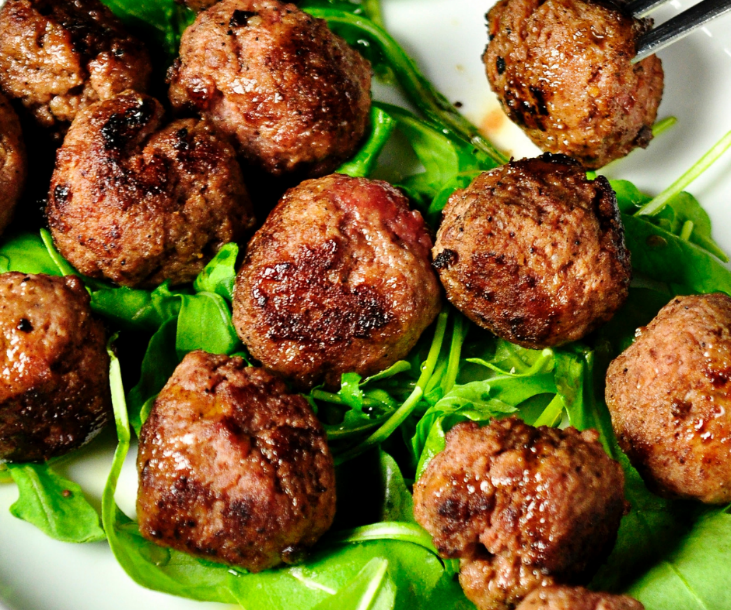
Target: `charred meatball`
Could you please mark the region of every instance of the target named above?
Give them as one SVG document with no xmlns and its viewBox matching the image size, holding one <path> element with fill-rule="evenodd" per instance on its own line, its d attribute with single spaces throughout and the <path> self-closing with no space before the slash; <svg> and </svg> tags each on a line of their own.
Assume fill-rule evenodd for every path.
<svg viewBox="0 0 731 610">
<path fill-rule="evenodd" d="M 636 342 L 611 363 L 607 373 L 606 397 L 619 443 L 651 489 L 666 496 L 697 499 L 707 503 L 726 504 L 731 501 L 731 299 L 723 293 L 674 298 L 646 328 L 639 329 Z"/>
<path fill-rule="evenodd" d="M 101 323 L 93 318 L 89 305 L 89 296 L 80 280 L 74 276 L 56 277 L 11 272 L 0 275 L 0 443 L 0 461 L 22 462 L 44 460 L 64 454 L 90 440 L 110 418 L 111 407 L 105 334 Z"/>
<path fill-rule="evenodd" d="M 431 461 L 414 487 L 415 518 L 432 535 L 435 546 L 443 557 L 460 559 L 460 582 L 467 596 L 481 610 L 504 610 L 513 607 L 535 588 L 560 583 L 579 584 L 587 582 L 612 548 L 625 507 L 622 468 L 605 454 L 596 431 L 562 430 L 529 426 L 515 418 L 507 418 L 481 428 L 474 422 L 459 423 L 446 436 L 446 449 Z"/>
<path fill-rule="evenodd" d="M 522 127 L 535 144 L 545 151 L 570 155 L 589 168 L 599 168 L 639 147 L 646 147 L 652 137 L 652 128 L 662 96 L 664 76 L 660 59 L 653 55 L 634 65 L 629 62 L 635 56 L 638 37 L 651 26 L 648 20 L 640 21 L 624 14 L 611 3 L 595 0 L 500 0 L 487 15 L 490 40 L 483 58 L 490 84 L 510 118 Z"/>
<path fill-rule="evenodd" d="M 61 254 L 81 272 L 92 277 L 105 277 L 125 286 L 154 286 L 168 279 L 174 284 L 192 281 L 223 244 L 240 239 L 254 222 L 250 203 L 233 149 L 207 120 L 180 119 L 162 128 L 163 107 L 155 100 L 143 94 L 129 91 L 85 109 L 73 124 L 58 155 L 49 197 L 48 218 L 54 240 Z"/>
<path fill-rule="evenodd" d="M 354 371 L 365 376 L 378 372 L 406 355 L 440 310 L 439 282 L 430 267 L 429 252 L 432 242 L 420 213 L 409 209 L 408 200 L 401 192 L 384 182 L 336 174 L 306 182 L 287 192 L 252 240 L 235 285 L 233 320 L 239 335 L 253 356 L 274 372 L 292 380 L 300 388 L 325 382 L 329 387 L 338 387 L 342 373 Z"/>
<path fill-rule="evenodd" d="M 22 192 L 26 174 L 26 159 L 20 124 L 17 116 L 4 96 L 0 95 L 0 233 L 6 228 L 10 221 L 17 201 Z"/>
<path fill-rule="evenodd" d="M 188 353 L 158 397 L 150 415 L 142 429 L 138 459 L 139 486 L 137 509 L 141 534 L 152 541 L 209 559 L 239 565 L 253 572 L 298 560 L 332 524 L 335 511 L 335 480 L 334 467 L 323 430 L 303 396 L 289 393 L 284 383 L 262 369 L 247 367 L 243 359 L 197 352 Z"/>
<path fill-rule="evenodd" d="M 644 610 L 644 605 L 630 597 L 590 591 L 581 587 L 548 587 L 535 590 L 518 606 L 517 610 Z"/>
<path fill-rule="evenodd" d="M 627 297 L 631 272 L 629 254 L 625 247 L 623 229 L 614 193 L 604 176 L 589 181 L 579 164 L 564 156 L 544 155 L 540 158 L 517 161 L 477 177 L 467 189 L 456 191 L 448 201 L 433 252 L 436 266 L 450 302 L 475 323 L 514 343 L 531 348 L 554 346 L 580 339 L 600 324 L 609 320 Z"/>
<path fill-rule="evenodd" d="M 293 5 L 271 0 L 223 0 L 201 14 L 183 35 L 179 60 L 170 73 L 170 98 L 174 107 L 194 109 L 210 119 L 236 142 L 239 152 L 248 163 L 273 175 L 295 174 L 305 177 L 321 176 L 332 171 L 355 152 L 365 132 L 370 108 L 370 64 L 339 37 L 331 33 L 325 22 L 308 15 Z"/>
<path fill-rule="evenodd" d="M 8 0 L 0 11 L 0 87 L 8 96 L 19 100 L 32 114 L 37 122 L 62 136 L 79 111 L 94 102 L 107 99 L 127 89 L 145 90 L 150 76 L 150 60 L 144 46 L 126 32 L 117 18 L 97 0 Z"/>
</svg>

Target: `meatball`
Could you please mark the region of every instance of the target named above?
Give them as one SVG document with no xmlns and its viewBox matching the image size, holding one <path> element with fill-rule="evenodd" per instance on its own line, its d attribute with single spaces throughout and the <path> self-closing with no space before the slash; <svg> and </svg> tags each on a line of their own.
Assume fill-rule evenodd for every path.
<svg viewBox="0 0 731 610">
<path fill-rule="evenodd" d="M 652 490 L 665 496 L 696 499 L 713 504 L 731 503 L 731 298 L 722 293 L 675 298 L 663 308 L 648 326 L 638 330 L 636 342 L 610 364 L 606 380 L 606 399 L 619 443 Z"/>
<path fill-rule="evenodd" d="M 518 606 L 517 610 L 644 610 L 644 606 L 639 602 L 628 596 L 594 592 L 580 587 L 549 587 L 536 590 L 532 593 Z"/>
<path fill-rule="evenodd" d="M 170 98 L 174 107 L 192 109 L 211 119 L 221 130 L 232 137 L 246 162 L 273 175 L 295 174 L 304 177 L 317 177 L 331 172 L 354 153 L 365 133 L 370 109 L 370 64 L 339 37 L 330 32 L 325 22 L 308 15 L 293 5 L 273 0 L 223 0 L 199 15 L 182 37 L 179 60 L 170 71 Z"/>
<path fill-rule="evenodd" d="M 481 610 L 502 610 L 513 607 L 535 588 L 559 583 L 578 584 L 587 582 L 612 548 L 626 504 L 623 490 L 624 478 L 621 466 L 606 455 L 594 430 L 580 432 L 573 428 L 563 430 L 530 426 L 515 418 L 506 418 L 481 428 L 474 422 L 459 423 L 446 435 L 446 449 L 431 461 L 414 487 L 415 518 L 430 533 L 441 556 L 461 559 L 460 582 L 468 598 Z"/>
<path fill-rule="evenodd" d="M 378 372 L 404 357 L 415 345 L 420 335 L 438 314 L 441 304 L 439 283 L 430 266 L 429 253 L 432 243 L 420 213 L 409 209 L 408 200 L 399 190 L 384 182 L 336 174 L 305 182 L 287 192 L 252 240 L 236 281 L 232 319 L 239 335 L 253 356 L 268 368 L 304 389 L 323 382 L 329 387 L 338 387 L 342 373 L 353 371 L 365 376 Z"/>
<path fill-rule="evenodd" d="M 150 59 L 143 45 L 127 33 L 117 18 L 98 0 L 8 0 L 0 11 L 0 87 L 8 96 L 19 100 L 30 112 L 38 123 L 53 130 L 58 137 L 62 136 L 79 111 L 94 102 L 107 99 L 126 89 L 145 90 L 150 76 Z"/>
<path fill-rule="evenodd" d="M 579 160 L 588 168 L 599 168 L 639 147 L 646 147 L 652 137 L 652 128 L 662 96 L 664 75 L 660 59 L 653 55 L 636 64 L 629 63 L 635 55 L 638 37 L 652 25 L 650 20 L 641 21 L 626 15 L 609 2 L 585 0 L 500 0 L 487 15 L 490 40 L 483 58 L 489 82 L 509 117 L 524 129 L 533 142 L 544 151 L 567 154 Z"/>
<path fill-rule="evenodd" d="M 83 111 L 72 126 L 58 155 L 51 185 L 47 214 L 54 240 L 61 254 L 82 273 L 95 278 L 105 277 L 125 286 L 154 286 L 169 278 L 174 285 L 191 281 L 224 244 L 240 239 L 255 222 L 234 150 L 207 120 L 180 119 L 162 128 L 163 107 L 155 100 L 143 94 L 127 91 L 109 100 L 95 104 Z"/>
<path fill-rule="evenodd" d="M 10 221 L 16 204 L 22 192 L 27 171 L 25 150 L 19 121 L 17 116 L 5 97 L 0 94 L 0 233 L 6 228 Z"/>
<path fill-rule="evenodd" d="M 175 0 L 179 3 L 194 11 L 198 12 L 209 8 L 218 2 L 220 0 Z"/>
<path fill-rule="evenodd" d="M 225 562 L 255 571 L 297 561 L 331 525 L 335 514 L 335 469 L 322 427 L 304 397 L 290 393 L 284 383 L 260 368 L 247 367 L 244 360 L 197 351 L 187 355 L 159 395 L 141 433 L 137 464 L 139 477 L 137 508 L 141 534 L 154 542 L 212 560 Z"/>
<path fill-rule="evenodd" d="M 11 272 L 0 275 L 0 442 L 0 461 L 20 462 L 45 460 L 65 453 L 86 443 L 104 426 L 111 416 L 111 404 L 108 374 L 109 363 L 104 329 L 101 323 L 92 317 L 89 296 L 80 280 L 74 276 L 56 277 Z"/>
<path fill-rule="evenodd" d="M 600 324 L 609 320 L 627 297 L 631 273 L 629 253 L 625 246 L 623 228 L 614 193 L 604 177 L 589 180 L 579 164 L 564 156 L 546 155 L 514 162 L 477 177 L 467 189 L 456 191 L 448 201 L 433 252 L 434 259 L 449 300 L 473 322 L 507 340 L 529 348 L 543 348 L 581 339 Z"/>
</svg>

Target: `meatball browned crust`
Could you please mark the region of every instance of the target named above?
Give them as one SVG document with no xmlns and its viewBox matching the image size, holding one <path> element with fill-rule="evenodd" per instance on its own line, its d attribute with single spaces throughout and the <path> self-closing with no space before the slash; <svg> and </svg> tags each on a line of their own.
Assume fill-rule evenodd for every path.
<svg viewBox="0 0 731 610">
<path fill-rule="evenodd" d="M 171 71 L 170 99 L 176 108 L 192 108 L 210 119 L 224 132 L 234 138 L 239 152 L 247 162 L 274 175 L 292 174 L 313 177 L 330 173 L 354 153 L 365 133 L 370 109 L 370 64 L 328 29 L 326 23 L 303 12 L 293 5 L 273 0 L 223 0 L 199 15 L 183 35 L 179 60 Z"/>
<path fill-rule="evenodd" d="M 353 371 L 365 376 L 378 372 L 404 357 L 436 316 L 441 304 L 439 283 L 430 266 L 429 253 L 432 242 L 420 213 L 409 209 L 407 197 L 388 183 L 336 174 L 305 182 L 287 192 L 252 240 L 236 281 L 232 319 L 239 335 L 254 356 L 269 369 L 293 381 L 300 388 L 325 382 L 329 387 L 339 387 L 341 373 Z"/>
<path fill-rule="evenodd" d="M 89 305 L 89 296 L 80 280 L 74 276 L 58 277 L 11 272 L 0 275 L 0 461 L 22 462 L 44 460 L 64 454 L 90 440 L 110 418 L 111 410 L 105 333 L 102 324 L 93 318 Z"/>
<path fill-rule="evenodd" d="M 0 234 L 6 228 L 12 217 L 15 206 L 22 192 L 27 171 L 25 149 L 20 124 L 17 116 L 5 97 L 0 94 Z"/>
<path fill-rule="evenodd" d="M 195 351 L 186 356 L 160 394 L 141 432 L 138 459 L 139 486 L 137 509 L 141 534 L 154 542 L 212 560 L 224 562 L 256 571 L 295 561 L 331 526 L 335 512 L 335 470 L 322 428 L 304 397 L 289 392 L 284 383 L 260 368 L 247 367 L 242 359 Z"/>
<path fill-rule="evenodd" d="M 579 160 L 588 168 L 599 168 L 639 147 L 646 147 L 652 137 L 652 129 L 663 92 L 663 71 L 660 59 L 653 55 L 634 65 L 629 62 L 636 54 L 637 38 L 652 25 L 625 15 L 609 2 L 594 0 L 501 0 L 488 13 L 489 42 L 483 58 L 490 83 L 506 112 L 543 151 L 568 154 Z"/>
<path fill-rule="evenodd" d="M 517 610 L 644 610 L 644 605 L 630 597 L 623 595 L 616 595 L 600 592 L 593 592 L 581 587 L 548 587 L 535 590 L 518 606 Z"/>
<path fill-rule="evenodd" d="M 467 189 L 455 191 L 447 203 L 433 252 L 436 267 L 450 302 L 475 323 L 514 343 L 531 348 L 543 348 L 577 340 L 611 318 L 627 297 L 631 273 L 629 254 L 625 246 L 623 228 L 614 193 L 604 176 L 589 181 L 579 164 L 564 156 L 548 155 L 514 162 L 477 177 Z"/>
<path fill-rule="evenodd" d="M 127 91 L 110 100 L 93 105 L 82 112 L 72 126 L 58 155 L 49 197 L 48 218 L 54 240 L 60 252 L 81 272 L 92 277 L 105 277 L 125 286 L 154 286 L 168 279 L 174 284 L 191 281 L 223 245 L 241 238 L 254 223 L 250 203 L 234 150 L 207 120 L 182 119 L 162 128 L 163 108 L 156 100 L 143 94 Z"/>
<path fill-rule="evenodd" d="M 80 110 L 94 102 L 107 99 L 127 89 L 146 90 L 151 69 L 149 57 L 143 45 L 127 33 L 117 18 L 98 0 L 8 0 L 0 11 L 0 87 L 8 96 L 19 100 L 32 114 L 38 123 L 62 135 Z"/>
<path fill-rule="evenodd" d="M 586 583 L 611 550 L 625 509 L 623 472 L 618 464 L 606 455 L 594 430 L 580 432 L 573 428 L 562 430 L 544 427 L 534 428 L 515 418 L 507 418 L 481 428 L 474 422 L 459 423 L 446 435 L 446 449 L 431 461 L 414 487 L 415 518 L 430 533 L 441 556 L 461 559 L 460 582 L 467 596 L 481 610 L 504 610 L 513 607 L 535 588 L 559 583 L 578 584 Z"/>
<path fill-rule="evenodd" d="M 731 299 L 723 293 L 675 298 L 663 308 L 647 327 L 639 329 L 636 342 L 611 363 L 607 373 L 606 398 L 619 443 L 652 490 L 667 496 L 697 499 L 707 503 L 724 504 L 731 502 Z"/>
</svg>

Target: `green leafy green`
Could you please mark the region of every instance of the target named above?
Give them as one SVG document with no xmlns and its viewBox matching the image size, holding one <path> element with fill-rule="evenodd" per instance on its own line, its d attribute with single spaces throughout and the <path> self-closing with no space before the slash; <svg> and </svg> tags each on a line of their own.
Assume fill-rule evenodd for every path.
<svg viewBox="0 0 731 610">
<path fill-rule="evenodd" d="M 194 282 L 194 288 L 197 293 L 204 292 L 215 293 L 227 300 L 229 303 L 233 301 L 233 292 L 236 276 L 236 263 L 239 251 L 239 246 L 234 243 L 230 243 L 223 246 L 216 255 L 206 266 L 197 277 Z"/>
<path fill-rule="evenodd" d="M 354 177 L 366 177 L 370 175 L 378 160 L 379 155 L 390 138 L 396 126 L 394 119 L 385 111 L 378 106 L 374 105 L 371 111 L 370 127 L 371 131 L 369 137 L 355 156 L 339 168 L 336 172 Z"/>
<path fill-rule="evenodd" d="M 225 300 L 218 294 L 206 292 L 202 292 L 195 295 L 183 295 L 181 308 L 178 319 L 176 341 L 176 347 L 180 360 L 188 352 L 198 349 L 217 354 L 232 354 L 242 348 L 231 319 L 231 311 Z"/>
<path fill-rule="evenodd" d="M 38 233 L 23 232 L 7 238 L 0 249 L 0 259 L 3 263 L 3 271 L 15 271 L 32 274 L 44 273 L 50 275 L 61 275 L 56 264 L 49 254 L 45 244 Z"/>
<path fill-rule="evenodd" d="M 105 539 L 105 534 L 101 527 L 98 513 L 88 502 L 78 484 L 63 477 L 56 472 L 46 463 L 21 463 L 6 465 L 19 490 L 19 498 L 10 508 L 10 512 L 16 517 L 32 524 L 50 537 L 64 542 L 81 543 L 92 542 Z"/>
</svg>

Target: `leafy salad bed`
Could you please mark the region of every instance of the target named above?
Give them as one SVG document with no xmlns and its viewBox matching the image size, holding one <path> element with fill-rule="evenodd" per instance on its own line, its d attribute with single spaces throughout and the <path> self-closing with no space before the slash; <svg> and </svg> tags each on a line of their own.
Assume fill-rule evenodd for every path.
<svg viewBox="0 0 731 610">
<path fill-rule="evenodd" d="M 631 513 L 623 520 L 615 550 L 592 582 L 594 588 L 632 594 L 650 610 L 719 610 L 731 607 L 731 516 L 728 509 L 665 500 L 651 494 L 616 444 L 602 395 L 607 363 L 632 342 L 636 328 L 647 323 L 673 295 L 719 291 L 731 294 L 731 279 L 726 256 L 712 240 L 710 219 L 695 198 L 683 189 L 731 145 L 730 133 L 690 170 L 657 197 L 649 198 L 627 181 L 614 181 L 635 276 L 627 303 L 611 322 L 583 341 L 556 349 L 528 350 L 499 339 L 473 325 L 448 304 L 408 358 L 365 380 L 355 373 L 344 374 L 337 394 L 315 387 L 307 397 L 326 428 L 337 466 L 339 505 L 335 525 L 303 564 L 254 574 L 160 547 L 142 538 L 136 524 L 115 505 L 115 490 L 133 433 L 138 433 L 156 396 L 184 355 L 195 348 L 249 358 L 231 323 L 232 290 L 241 249 L 235 244 L 225 246 L 190 286 L 172 289 L 166 283 L 152 291 L 121 288 L 84 277 L 94 311 L 119 331 L 120 343 L 128 336 L 150 340 L 143 358 L 120 362 L 110 344 L 112 393 L 118 444 L 103 497 L 101 517 L 85 499 L 80 487 L 57 473 L 53 464 L 9 464 L 0 476 L 17 484 L 20 496 L 10 511 L 57 539 L 70 542 L 107 541 L 120 564 L 133 580 L 148 588 L 193 599 L 240 604 L 247 609 L 327 610 L 437 608 L 444 610 L 473 608 L 456 581 L 457 562 L 439 559 L 426 532 L 414 522 L 410 486 L 431 458 L 443 448 L 445 432 L 462 420 L 482 422 L 514 412 L 530 424 L 599 429 L 604 447 L 625 469 Z M 421 116 L 392 105 L 373 103 L 371 134 L 359 153 L 339 171 L 355 176 L 372 176 L 380 153 L 396 129 L 407 140 L 424 171 L 403 177 L 399 183 L 434 228 L 450 193 L 469 184 L 477 174 L 507 161 L 422 75 L 414 63 L 383 28 L 377 1 L 307 0 L 301 6 L 322 19 L 370 59 L 379 78 L 401 88 Z M 105 0 L 106 4 L 169 62 L 175 55 L 181 33 L 193 16 L 171 0 Z M 12 233 L 0 248 L 0 271 L 79 275 L 55 250 L 47 230 Z M 122 383 L 122 363 L 127 375 L 140 377 L 133 387 Z"/>
</svg>

